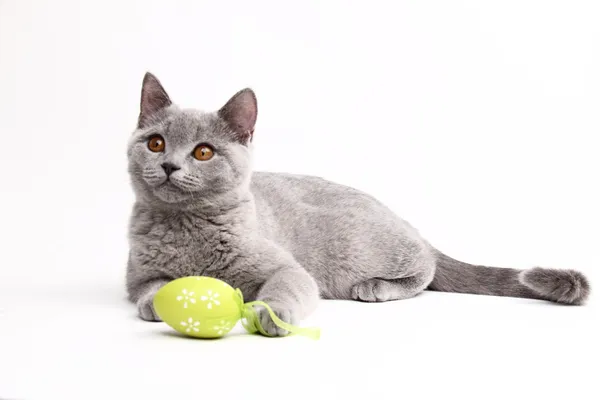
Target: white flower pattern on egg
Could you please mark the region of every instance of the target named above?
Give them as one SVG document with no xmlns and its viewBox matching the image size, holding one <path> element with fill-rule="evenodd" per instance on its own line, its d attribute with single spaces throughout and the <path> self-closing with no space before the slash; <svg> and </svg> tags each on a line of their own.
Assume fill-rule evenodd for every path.
<svg viewBox="0 0 600 400">
<path fill-rule="evenodd" d="M 191 317 L 186 321 L 181 321 L 180 324 L 181 326 L 185 327 L 185 331 L 188 333 L 192 331 L 192 330 L 195 332 L 199 332 L 200 321 L 194 321 Z"/>
<path fill-rule="evenodd" d="M 194 296 L 194 292 L 193 291 L 189 291 L 189 293 L 185 287 L 182 291 L 183 295 L 180 295 L 176 297 L 177 302 L 178 301 L 184 301 L 183 305 L 184 309 L 188 307 L 188 302 L 195 304 L 197 300 L 192 296 Z"/>
<path fill-rule="evenodd" d="M 212 309 L 214 304 L 215 306 L 219 306 L 220 302 L 217 298 L 219 297 L 219 293 L 208 290 L 206 295 L 201 295 L 200 300 L 204 302 L 205 300 L 207 303 L 207 307 L 208 309 Z"/>
<path fill-rule="evenodd" d="M 215 325 L 213 328 L 213 330 L 217 331 L 217 334 L 221 335 L 227 332 L 231 329 L 231 322 L 229 321 L 221 320 L 219 325 Z"/>
</svg>

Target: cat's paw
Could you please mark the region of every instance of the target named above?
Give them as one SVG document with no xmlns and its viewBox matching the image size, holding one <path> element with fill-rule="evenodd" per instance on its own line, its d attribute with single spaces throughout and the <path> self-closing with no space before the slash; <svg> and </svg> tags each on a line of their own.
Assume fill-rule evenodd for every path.
<svg viewBox="0 0 600 400">
<path fill-rule="evenodd" d="M 258 312 L 258 316 L 260 324 L 267 333 L 272 336 L 285 336 L 290 333 L 286 330 L 281 328 L 276 325 L 267 310 L 261 307 L 261 308 Z M 271 306 L 272 309 L 276 316 L 283 321 L 290 324 L 295 324 L 294 314 L 292 310 L 281 307 L 277 307 Z"/>
<path fill-rule="evenodd" d="M 155 292 L 144 295 L 140 298 L 137 303 L 138 314 L 140 318 L 146 321 L 155 322 L 161 322 L 160 318 L 157 314 L 154 308 L 153 303 L 153 299 Z"/>
<path fill-rule="evenodd" d="M 383 281 L 378 279 L 371 279 L 360 283 L 356 285 L 352 289 L 352 299 L 367 302 L 379 302 L 386 301 L 390 299 L 390 293 L 386 289 Z"/>
</svg>

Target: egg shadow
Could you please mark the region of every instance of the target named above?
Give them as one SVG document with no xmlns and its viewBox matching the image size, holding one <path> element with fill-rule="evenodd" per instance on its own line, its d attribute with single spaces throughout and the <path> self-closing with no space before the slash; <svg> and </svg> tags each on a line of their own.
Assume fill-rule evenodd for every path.
<svg viewBox="0 0 600 400">
<path fill-rule="evenodd" d="M 185 335 L 176 331 L 160 331 L 156 333 L 162 336 L 186 340 L 199 341 L 221 341 L 238 337 L 255 336 L 261 336 L 259 335 L 251 335 L 243 332 L 239 332 L 229 333 L 223 337 L 207 338 L 202 338 Z"/>
</svg>

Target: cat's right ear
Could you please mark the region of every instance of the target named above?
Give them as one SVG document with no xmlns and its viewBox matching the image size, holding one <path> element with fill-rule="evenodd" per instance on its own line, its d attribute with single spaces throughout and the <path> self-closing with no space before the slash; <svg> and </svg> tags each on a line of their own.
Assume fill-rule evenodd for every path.
<svg viewBox="0 0 600 400">
<path fill-rule="evenodd" d="M 158 79 L 154 75 L 149 72 L 146 72 L 142 85 L 140 105 L 140 113 L 138 119 L 138 128 L 142 128 L 154 115 L 157 112 L 171 105 L 172 103 L 168 95 Z"/>
</svg>

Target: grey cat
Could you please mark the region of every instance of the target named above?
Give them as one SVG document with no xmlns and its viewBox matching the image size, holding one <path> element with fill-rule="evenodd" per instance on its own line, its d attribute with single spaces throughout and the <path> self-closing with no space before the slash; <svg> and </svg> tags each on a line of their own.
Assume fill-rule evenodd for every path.
<svg viewBox="0 0 600 400">
<path fill-rule="evenodd" d="M 319 299 L 342 299 L 377 302 L 411 298 L 425 290 L 540 299 L 566 304 L 582 305 L 588 297 L 590 286 L 585 276 L 578 271 L 540 268 L 524 270 L 473 265 L 458 261 L 442 253 L 421 237 L 418 231 L 368 194 L 316 177 L 280 173 L 252 172 L 252 142 L 257 115 L 257 100 L 252 89 L 242 89 L 217 111 L 209 112 L 181 108 L 173 103 L 157 78 L 148 72 L 143 79 L 138 123 L 128 145 L 129 173 L 136 198 L 130 222 L 130 248 L 126 278 L 129 299 L 136 304 L 140 318 L 150 321 L 160 320 L 152 307 L 153 296 L 160 287 L 176 278 L 193 275 L 203 275 L 221 279 L 242 290 L 247 300 L 262 300 L 270 304 L 281 320 L 296 324 L 316 309 Z M 268 334 L 280 336 L 288 333 L 273 324 L 266 310 L 258 309 L 261 322 Z"/>
</svg>

